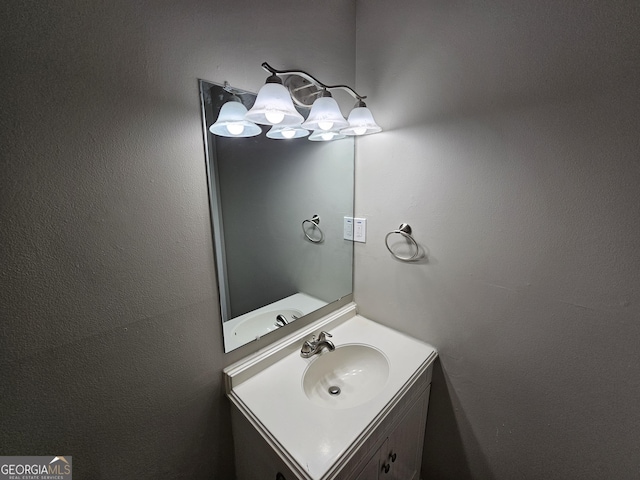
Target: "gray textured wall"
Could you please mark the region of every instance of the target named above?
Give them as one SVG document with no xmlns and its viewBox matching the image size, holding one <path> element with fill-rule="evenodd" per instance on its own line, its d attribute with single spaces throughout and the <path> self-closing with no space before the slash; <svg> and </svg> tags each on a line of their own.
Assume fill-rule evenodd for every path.
<svg viewBox="0 0 640 480">
<path fill-rule="evenodd" d="M 359 140 L 356 145 L 356 214 L 368 218 L 368 242 L 356 247 L 355 298 L 363 314 L 434 344 L 441 353 L 441 366 L 435 377 L 428 422 L 423 477 L 433 479 L 633 479 L 640 473 L 638 399 L 640 395 L 640 144 L 640 49 L 640 12 L 637 1 L 593 2 L 520 1 L 464 2 L 358 0 L 357 5 L 357 83 L 386 132 Z M 419 242 L 429 250 L 429 261 L 410 266 L 393 260 L 383 246 L 384 235 L 402 222 L 410 223 Z"/>
<path fill-rule="evenodd" d="M 432 391 L 424 471 L 436 478 L 634 478 L 638 473 L 639 316 L 638 71 L 637 2 L 501 2 L 489 4 L 400 0 L 393 3 L 369 0 L 358 3 L 358 84 L 386 132 L 357 141 L 357 210 L 369 219 L 368 243 L 357 246 L 355 294 L 364 314 L 435 344 L 443 360 Z M 229 478 L 232 474 L 228 408 L 220 387 L 220 368 L 247 353 L 247 348 L 223 355 L 215 290 L 196 78 L 224 81 L 252 91 L 265 79 L 259 63 L 307 68 L 328 81 L 350 81 L 354 68 L 354 12 L 352 2 L 335 1 L 326 10 L 298 0 L 263 4 L 241 1 L 47 3 L 10 0 L 0 11 L 2 105 L 1 220 L 0 454 L 72 454 L 79 478 Z M 382 243 L 385 233 L 402 221 L 411 222 L 418 240 L 430 250 L 430 263 L 407 265 L 392 261 Z M 286 21 L 265 21 L 285 13 Z"/>
<path fill-rule="evenodd" d="M 229 83 L 248 90 L 257 90 L 267 76 L 259 65 L 267 60 L 276 68 L 303 68 L 330 82 L 354 82 L 355 9 L 352 1 L 335 0 L 319 9 L 315 2 L 295 0 L 266 3 L 242 0 L 226 1 L 135 2 L 131 1 L 47 2 L 8 0 L 0 9 L 0 91 L 2 96 L 0 184 L 0 330 L 0 454 L 27 455 L 72 454 L 77 478 L 133 479 L 146 478 L 230 479 L 233 475 L 229 406 L 222 392 L 221 369 L 256 346 L 224 355 L 214 273 L 197 78 Z"/>
</svg>

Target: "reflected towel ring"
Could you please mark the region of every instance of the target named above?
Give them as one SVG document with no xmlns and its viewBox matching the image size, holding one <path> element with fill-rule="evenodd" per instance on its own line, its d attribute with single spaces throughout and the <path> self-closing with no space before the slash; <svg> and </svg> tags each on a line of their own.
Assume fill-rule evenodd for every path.
<svg viewBox="0 0 640 480">
<path fill-rule="evenodd" d="M 302 222 L 302 230 L 307 239 L 313 243 L 321 243 L 324 239 L 324 232 L 320 229 L 319 225 L 320 221 L 320 217 L 316 214 L 311 219 L 307 219 Z M 305 229 L 305 223 L 310 222 L 314 229 L 318 230 L 320 234 L 320 238 L 314 238 L 309 235 Z"/>
<path fill-rule="evenodd" d="M 412 232 L 411 226 L 403 222 L 399 228 L 388 233 L 385 238 L 385 243 L 386 247 L 393 256 L 399 260 L 409 262 L 417 259 L 420 251 L 419 247 L 416 241 L 411 234 Z M 415 252 L 409 257 L 404 257 L 400 256 L 393 252 L 389 245 L 388 240 L 392 234 L 399 234 L 412 243 L 415 248 Z"/>
</svg>

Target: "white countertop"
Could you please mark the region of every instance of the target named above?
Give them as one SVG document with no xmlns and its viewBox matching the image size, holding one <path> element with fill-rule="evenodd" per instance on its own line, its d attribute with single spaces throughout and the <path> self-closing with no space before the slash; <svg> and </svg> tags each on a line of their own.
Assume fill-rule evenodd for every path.
<svg viewBox="0 0 640 480">
<path fill-rule="evenodd" d="M 307 366 L 316 356 L 306 359 L 302 358 L 297 350 L 239 384 L 234 386 L 229 395 L 244 414 L 276 444 L 307 478 L 317 480 L 325 478 L 334 463 L 362 434 L 387 406 L 404 389 L 416 372 L 423 371 L 436 357 L 436 350 L 429 345 L 355 314 L 338 326 L 327 328 L 336 347 L 348 344 L 366 344 L 377 348 L 386 354 L 390 367 L 389 377 L 381 393 L 370 400 L 353 408 L 333 409 L 315 404 L 306 397 L 302 385 L 303 375 Z M 322 355 L 331 355 L 330 351 Z"/>
</svg>

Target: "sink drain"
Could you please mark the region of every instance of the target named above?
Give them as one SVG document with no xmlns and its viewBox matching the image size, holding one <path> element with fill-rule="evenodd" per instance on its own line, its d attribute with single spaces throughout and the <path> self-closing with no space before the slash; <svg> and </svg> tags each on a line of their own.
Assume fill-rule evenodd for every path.
<svg viewBox="0 0 640 480">
<path fill-rule="evenodd" d="M 340 388 L 336 386 L 332 386 L 328 388 L 328 393 L 333 396 L 336 396 L 340 394 L 341 392 Z"/>
</svg>

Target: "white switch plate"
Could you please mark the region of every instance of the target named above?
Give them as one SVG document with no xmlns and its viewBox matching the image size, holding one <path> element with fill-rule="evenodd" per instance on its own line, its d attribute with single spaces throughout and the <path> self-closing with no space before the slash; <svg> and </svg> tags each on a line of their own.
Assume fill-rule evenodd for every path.
<svg viewBox="0 0 640 480">
<path fill-rule="evenodd" d="M 353 240 L 357 242 L 366 243 L 366 218 L 354 218 Z"/>
<path fill-rule="evenodd" d="M 353 224 L 354 220 L 353 217 L 344 217 L 344 232 L 343 236 L 345 240 L 353 240 Z"/>
</svg>

